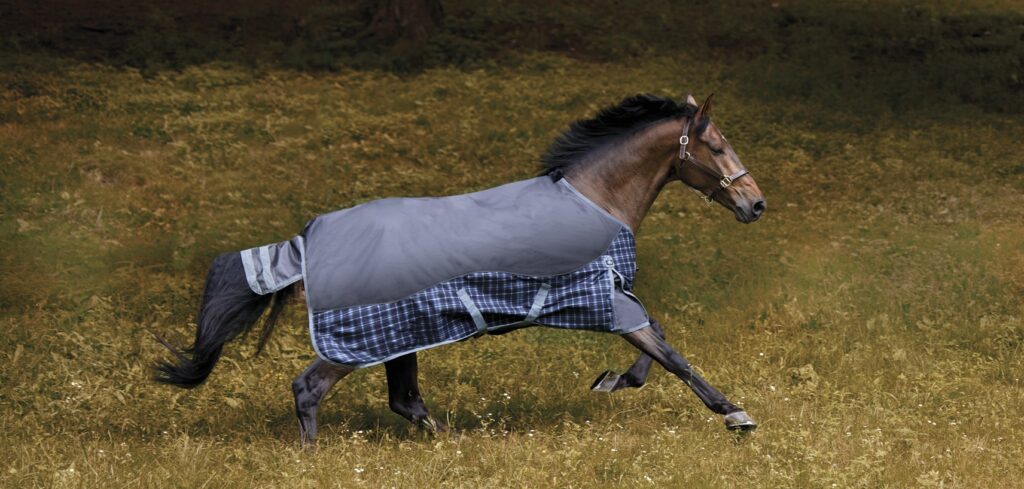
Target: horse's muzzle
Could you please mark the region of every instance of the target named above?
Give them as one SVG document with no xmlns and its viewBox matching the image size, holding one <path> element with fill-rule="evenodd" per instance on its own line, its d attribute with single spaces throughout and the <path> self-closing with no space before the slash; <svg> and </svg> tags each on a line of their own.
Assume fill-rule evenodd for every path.
<svg viewBox="0 0 1024 489">
<path fill-rule="evenodd" d="M 762 199 L 755 201 L 752 205 L 737 205 L 734 211 L 737 220 L 744 223 L 751 223 L 759 219 L 766 209 L 766 202 Z"/>
</svg>

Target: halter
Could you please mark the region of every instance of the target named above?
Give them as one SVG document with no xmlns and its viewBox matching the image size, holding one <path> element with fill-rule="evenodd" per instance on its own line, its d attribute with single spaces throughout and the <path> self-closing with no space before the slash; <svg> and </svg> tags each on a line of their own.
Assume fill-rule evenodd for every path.
<svg viewBox="0 0 1024 489">
<path fill-rule="evenodd" d="M 688 134 L 692 116 L 685 118 L 682 135 L 679 139 L 680 148 L 678 161 L 675 165 L 677 174 L 683 182 L 689 186 L 696 192 L 701 195 L 706 204 L 711 205 L 714 201 L 715 195 L 721 190 L 728 188 L 733 182 L 749 174 L 748 170 L 740 164 L 741 169 L 730 175 L 725 175 L 721 173 L 697 158 L 687 151 L 687 146 L 689 142 Z M 708 190 L 704 190 L 685 182 L 682 178 L 682 172 L 683 166 L 686 162 L 690 162 L 697 168 L 710 175 L 718 181 L 718 185 Z"/>
</svg>

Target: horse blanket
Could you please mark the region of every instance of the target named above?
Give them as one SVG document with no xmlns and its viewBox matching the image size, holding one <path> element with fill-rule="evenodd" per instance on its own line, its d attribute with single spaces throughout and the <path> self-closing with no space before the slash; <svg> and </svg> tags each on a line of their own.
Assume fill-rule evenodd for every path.
<svg viewBox="0 0 1024 489">
<path fill-rule="evenodd" d="M 397 198 L 378 200 L 315 217 L 300 234 L 290 240 L 243 250 L 241 255 L 249 287 L 257 294 L 269 294 L 304 279 L 311 337 L 316 353 L 324 360 L 357 368 L 374 365 L 408 353 L 489 333 L 493 334 L 531 325 L 610 332 L 625 334 L 649 325 L 646 311 L 631 292 L 636 269 L 634 236 L 629 228 L 573 188 L 567 180 L 538 177 L 468 194 L 433 198 Z"/>
</svg>

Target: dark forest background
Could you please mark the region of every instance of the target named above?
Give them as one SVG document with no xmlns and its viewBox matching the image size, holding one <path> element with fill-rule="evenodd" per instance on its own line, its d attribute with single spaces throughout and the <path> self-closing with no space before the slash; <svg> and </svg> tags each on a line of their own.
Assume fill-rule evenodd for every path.
<svg viewBox="0 0 1024 489">
<path fill-rule="evenodd" d="M 1024 111 L 1024 18 L 1011 9 L 986 8 L 984 1 L 951 9 L 925 2 L 875 1 L 848 2 L 711 0 L 634 2 L 602 0 L 587 2 L 425 0 L 297 1 L 250 0 L 204 1 L 48 0 L 0 4 L 0 28 L 6 55 L 40 53 L 138 69 L 144 74 L 213 62 L 230 62 L 259 69 L 291 69 L 326 72 L 371 69 L 409 74 L 439 66 L 473 69 L 521 64 L 527 52 L 553 52 L 586 61 L 612 62 L 677 53 L 709 62 L 743 84 L 742 90 L 766 96 L 816 97 L 830 105 L 854 108 L 876 103 L 895 109 L 911 106 L 967 103 L 1002 112 Z"/>
</svg>

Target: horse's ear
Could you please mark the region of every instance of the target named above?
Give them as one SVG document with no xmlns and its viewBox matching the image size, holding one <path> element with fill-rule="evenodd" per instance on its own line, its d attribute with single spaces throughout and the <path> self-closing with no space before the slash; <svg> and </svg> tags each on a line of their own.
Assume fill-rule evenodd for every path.
<svg viewBox="0 0 1024 489">
<path fill-rule="evenodd" d="M 701 119 L 709 116 L 712 108 L 712 100 L 715 93 L 711 93 L 706 99 L 700 107 L 696 119 L 700 120 Z"/>
</svg>

